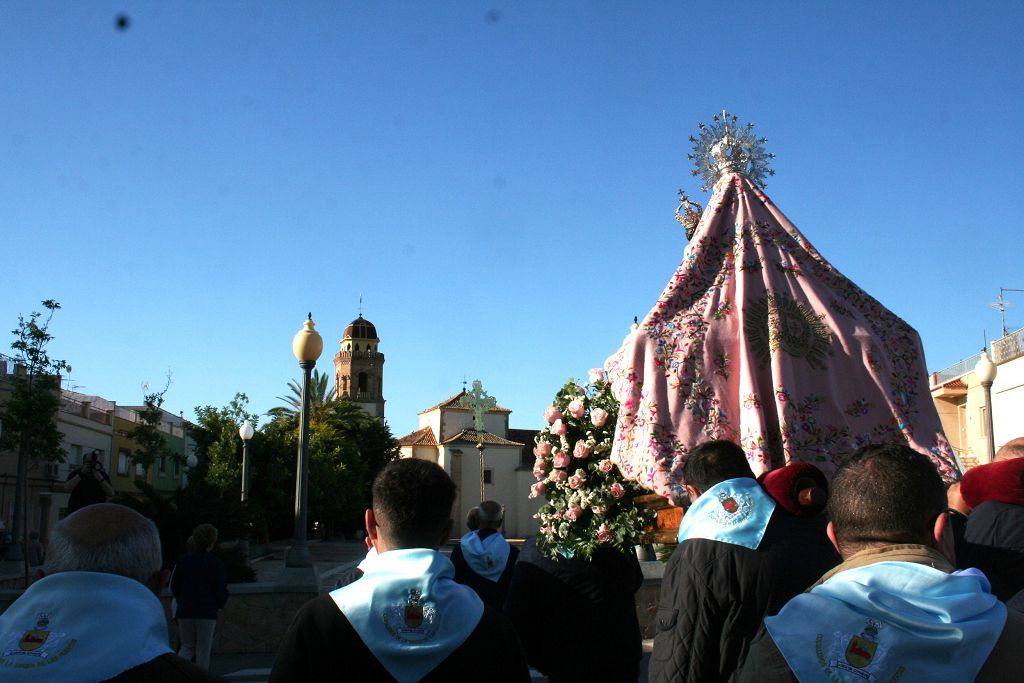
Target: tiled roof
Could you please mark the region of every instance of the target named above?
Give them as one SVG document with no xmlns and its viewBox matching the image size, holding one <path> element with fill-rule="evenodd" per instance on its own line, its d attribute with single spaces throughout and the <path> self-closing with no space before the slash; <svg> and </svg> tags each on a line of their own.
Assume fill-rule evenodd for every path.
<svg viewBox="0 0 1024 683">
<path fill-rule="evenodd" d="M 967 389 L 967 386 L 961 377 L 942 384 L 942 387 L 949 389 Z"/>
<path fill-rule="evenodd" d="M 493 445 L 523 447 L 523 443 L 513 441 L 485 432 L 479 435 L 474 429 L 465 429 L 441 442 L 446 445 L 458 442 L 476 444 L 481 441 L 486 445 Z"/>
<path fill-rule="evenodd" d="M 460 410 L 471 411 L 463 402 L 463 398 L 467 393 L 464 389 L 462 391 L 435 405 L 420 412 L 419 414 L 431 412 L 438 409 Z M 500 406 L 496 406 L 486 411 L 489 413 L 511 413 L 511 410 Z"/>
<path fill-rule="evenodd" d="M 428 426 L 402 437 L 398 440 L 400 446 L 437 446 L 438 442 L 431 427 Z"/>
</svg>

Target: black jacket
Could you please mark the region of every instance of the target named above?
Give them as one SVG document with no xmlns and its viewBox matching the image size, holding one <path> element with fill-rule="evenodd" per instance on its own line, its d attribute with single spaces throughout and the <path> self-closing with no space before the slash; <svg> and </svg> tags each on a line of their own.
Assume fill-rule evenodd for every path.
<svg viewBox="0 0 1024 683">
<path fill-rule="evenodd" d="M 226 570 L 222 561 L 210 552 L 200 551 L 184 555 L 178 562 L 172 575 L 170 588 L 177 602 L 176 618 L 193 619 L 216 619 L 218 610 L 224 606 L 228 597 Z"/>
<path fill-rule="evenodd" d="M 579 559 L 550 560 L 533 548 L 524 550 L 515 566 L 506 606 L 506 610 L 522 639 L 530 665 L 547 675 L 552 682 L 577 681 L 591 683 L 636 681 L 642 648 L 634 595 L 644 580 L 635 555 L 626 556 L 612 549 L 598 549 L 590 562 Z"/>
<path fill-rule="evenodd" d="M 973 510 L 968 518 L 966 530 L 966 540 L 971 543 L 988 546 L 992 546 L 1020 552 L 1024 552 L 1024 506 L 994 501 L 988 501 L 979 505 Z"/>
<path fill-rule="evenodd" d="M 813 519 L 797 518 L 777 505 L 757 550 L 722 542 L 704 539 L 686 540 L 678 546 L 666 566 L 658 604 L 654 645 L 648 679 L 653 683 L 689 681 L 710 682 L 727 680 L 737 666 L 765 617 L 779 611 L 790 598 L 806 589 L 840 561 L 825 532 L 826 521 L 822 515 Z"/>
<path fill-rule="evenodd" d="M 520 551 L 515 547 L 510 547 L 505 569 L 496 582 L 482 577 L 472 570 L 462 554 L 461 544 L 457 544 L 451 554 L 450 559 L 455 569 L 454 580 L 471 588 L 477 593 L 484 603 L 498 610 L 503 609 L 511 580 L 513 569 Z M 484 529 L 476 532 L 482 539 L 499 532 L 492 529 Z"/>
<path fill-rule="evenodd" d="M 395 680 L 365 644 L 329 595 L 323 595 L 307 603 L 299 610 L 280 647 L 269 680 L 282 683 L 344 680 L 348 681 L 387 682 Z M 492 681 L 496 683 L 529 681 L 529 670 L 518 639 L 508 620 L 499 613 L 485 606 L 480 622 L 468 638 L 441 663 L 423 678 L 424 682 Z"/>
</svg>

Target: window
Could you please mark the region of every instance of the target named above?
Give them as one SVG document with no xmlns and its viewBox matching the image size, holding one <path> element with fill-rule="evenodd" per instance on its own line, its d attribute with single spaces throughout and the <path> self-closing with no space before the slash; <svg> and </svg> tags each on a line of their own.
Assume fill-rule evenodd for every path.
<svg viewBox="0 0 1024 683">
<path fill-rule="evenodd" d="M 130 453 L 127 449 L 121 448 L 118 453 L 117 472 L 118 476 L 128 476 L 129 472 L 130 457 Z"/>
<path fill-rule="evenodd" d="M 493 484 L 492 477 L 492 469 L 484 469 L 484 475 L 483 479 L 485 484 Z"/>
<path fill-rule="evenodd" d="M 358 375 L 358 391 L 360 395 L 365 394 L 368 390 L 368 378 L 367 373 L 361 371 Z"/>
<path fill-rule="evenodd" d="M 136 463 L 135 474 L 136 478 L 146 478 L 146 466 L 140 463 Z"/>
<path fill-rule="evenodd" d="M 166 456 L 160 456 L 159 470 L 160 476 L 166 476 Z"/>
<path fill-rule="evenodd" d="M 176 459 L 175 458 L 173 467 L 174 471 L 174 476 L 176 477 L 180 475 L 180 462 Z"/>
<path fill-rule="evenodd" d="M 74 445 L 74 444 L 70 446 L 69 453 L 69 462 L 73 465 L 77 465 L 82 463 L 82 455 L 83 447 L 80 445 Z"/>
</svg>

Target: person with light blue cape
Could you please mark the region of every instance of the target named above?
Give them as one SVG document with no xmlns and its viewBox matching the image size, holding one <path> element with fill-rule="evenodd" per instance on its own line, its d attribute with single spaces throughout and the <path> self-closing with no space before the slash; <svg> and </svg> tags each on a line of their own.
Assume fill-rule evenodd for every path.
<svg viewBox="0 0 1024 683">
<path fill-rule="evenodd" d="M 828 536 L 845 560 L 806 592 L 792 599 L 776 616 L 767 618 L 734 681 L 789 681 L 1018 681 L 1024 668 L 1024 615 L 1011 611 L 991 593 L 988 579 L 977 569 L 954 570 L 954 552 L 944 487 L 931 459 L 904 445 L 863 446 L 833 476 Z"/>
<path fill-rule="evenodd" d="M 702 443 L 691 449 L 683 466 L 683 483 L 692 503 L 684 515 L 679 532 L 679 544 L 666 565 L 659 596 L 654 645 L 648 674 L 652 683 L 677 683 L 727 680 L 734 671 L 765 616 L 774 613 L 839 561 L 821 530 L 779 507 L 756 481 L 743 449 L 733 442 L 720 440 Z"/>
<path fill-rule="evenodd" d="M 497 609 L 502 609 L 507 595 L 513 568 L 520 550 L 510 545 L 499 530 L 503 521 L 503 508 L 497 501 L 487 500 L 475 509 L 478 528 L 463 535 L 450 557 L 455 570 L 455 580 L 473 589 L 486 604 Z"/>
<path fill-rule="evenodd" d="M 64 518 L 52 529 L 42 578 L 32 583 L 0 617 L 0 679 L 5 683 L 53 681 L 64 683 L 95 683 L 99 681 L 189 681 L 193 683 L 223 680 L 175 655 L 169 646 L 167 619 L 157 594 L 161 587 L 161 549 L 158 531 L 152 521 L 126 506 L 98 502 L 82 508 Z"/>
<path fill-rule="evenodd" d="M 353 680 L 358 681 L 458 681 L 462 680 L 529 681 L 529 673 L 522 647 L 509 621 L 501 614 L 486 606 L 472 590 L 453 581 L 454 566 L 438 549 L 447 540 L 452 527 L 451 513 L 456 487 L 446 472 L 434 463 L 409 458 L 389 463 L 375 479 L 372 489 L 373 506 L 364 515 L 371 551 L 359 565 L 362 575 L 354 581 L 312 601 L 301 607 L 281 645 L 269 681 Z"/>
</svg>

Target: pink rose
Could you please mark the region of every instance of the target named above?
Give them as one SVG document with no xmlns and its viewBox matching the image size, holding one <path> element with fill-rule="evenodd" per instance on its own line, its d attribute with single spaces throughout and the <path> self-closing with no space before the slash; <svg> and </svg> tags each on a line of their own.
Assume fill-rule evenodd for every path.
<svg viewBox="0 0 1024 683">
<path fill-rule="evenodd" d="M 537 467 L 535 466 L 533 470 L 533 474 L 536 480 L 539 481 L 543 480 L 546 476 L 545 468 L 541 467 Z"/>
<path fill-rule="evenodd" d="M 539 457 L 549 457 L 552 451 L 552 446 L 549 442 L 541 441 L 536 446 L 534 450 L 534 454 Z"/>
<path fill-rule="evenodd" d="M 558 417 L 551 426 L 550 430 L 552 434 L 559 436 L 565 436 L 567 432 L 567 427 L 562 421 L 561 417 Z"/>
<path fill-rule="evenodd" d="M 577 458 L 587 458 L 590 454 L 590 448 L 586 441 L 580 440 L 575 444 L 573 455 Z"/>
<path fill-rule="evenodd" d="M 603 427 L 607 420 L 608 414 L 606 410 L 596 407 L 591 409 L 591 422 L 596 427 Z"/>
<path fill-rule="evenodd" d="M 599 462 L 598 468 L 601 472 L 606 474 L 612 471 L 614 465 L 610 459 L 605 459 Z"/>
<path fill-rule="evenodd" d="M 565 513 L 565 518 L 572 522 L 576 521 L 582 516 L 583 510 L 579 507 L 573 504 Z"/>
<path fill-rule="evenodd" d="M 584 402 L 582 398 L 576 398 L 571 401 L 568 406 L 568 412 L 575 418 L 581 418 L 585 412 Z"/>
<path fill-rule="evenodd" d="M 554 455 L 553 462 L 554 466 L 560 468 L 564 468 L 569 466 L 571 461 L 569 454 L 563 451 L 560 451 Z"/>
<path fill-rule="evenodd" d="M 581 477 L 577 474 L 575 474 L 569 478 L 568 482 L 571 489 L 575 490 L 579 488 L 585 484 L 585 479 Z"/>
<path fill-rule="evenodd" d="M 568 477 L 567 472 L 563 469 L 556 469 L 552 471 L 550 476 L 551 480 L 557 482 L 564 482 Z"/>
<path fill-rule="evenodd" d="M 607 510 L 605 506 L 592 506 L 591 509 L 594 514 L 600 516 L 605 514 Z"/>
<path fill-rule="evenodd" d="M 543 481 L 535 484 L 531 487 L 531 491 L 530 498 L 535 498 L 545 493 L 546 487 Z"/>
<path fill-rule="evenodd" d="M 599 528 L 596 536 L 599 543 L 609 543 L 612 539 L 613 535 L 609 527 L 604 523 L 602 523 Z"/>
<path fill-rule="evenodd" d="M 610 487 L 610 491 L 613 496 L 617 499 L 621 498 L 625 493 L 625 489 L 620 483 L 616 482 Z"/>
<path fill-rule="evenodd" d="M 548 423 L 552 423 L 556 421 L 561 419 L 562 415 L 560 411 L 553 405 L 551 405 L 544 411 L 544 417 Z"/>
<path fill-rule="evenodd" d="M 604 381 L 605 374 L 603 368 L 594 368 L 588 371 L 588 380 L 591 384 L 595 384 Z"/>
</svg>

